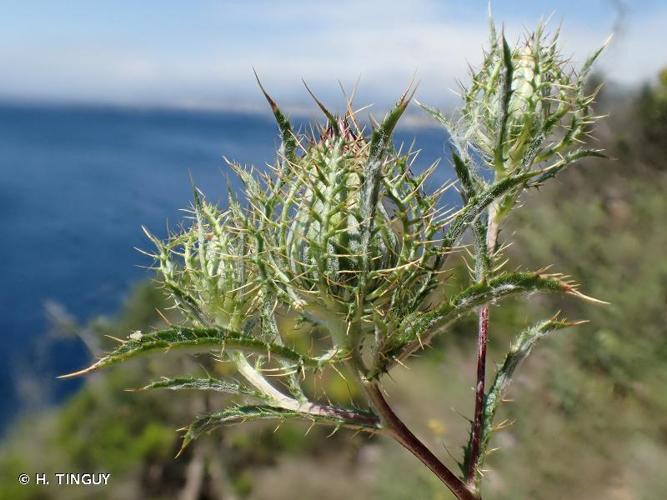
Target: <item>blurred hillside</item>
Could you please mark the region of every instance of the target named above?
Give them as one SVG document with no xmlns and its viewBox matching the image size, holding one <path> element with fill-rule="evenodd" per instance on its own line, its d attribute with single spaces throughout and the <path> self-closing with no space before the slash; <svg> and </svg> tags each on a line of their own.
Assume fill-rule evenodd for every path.
<svg viewBox="0 0 667 500">
<path fill-rule="evenodd" d="M 529 305 L 515 303 L 492 309 L 491 357 L 498 362 L 510 339 L 530 319 L 543 318 L 559 307 L 569 319 L 590 319 L 589 323 L 545 340 L 520 372 L 511 393 L 513 401 L 500 410 L 511 425 L 495 435 L 495 445 L 501 449 L 492 456 L 485 486 L 486 499 L 559 499 L 652 500 L 667 497 L 667 330 L 667 262 L 664 257 L 667 246 L 667 71 L 632 97 L 602 93 L 598 109 L 611 115 L 594 139 L 613 157 L 611 161 L 595 160 L 569 170 L 537 195 L 530 195 L 500 238 L 514 239 L 509 267 L 536 269 L 552 263 L 554 272 L 566 272 L 583 284 L 584 292 L 612 303 L 608 307 L 537 297 Z M 77 394 L 45 416 L 21 418 L 0 449 L 0 499 L 146 498 L 291 500 L 308 499 L 447 499 L 449 494 L 413 458 L 391 442 L 340 432 L 328 438 L 326 429 L 315 428 L 305 437 L 308 425 L 247 425 L 225 428 L 194 444 L 182 457 L 172 459 L 179 446 L 176 429 L 207 408 L 217 406 L 217 398 L 202 394 L 135 393 L 122 390 L 138 386 L 166 368 L 225 370 L 225 366 L 198 367 L 200 358 L 174 356 L 146 359 L 89 378 Z M 398 370 L 388 391 L 397 411 L 452 467 L 466 438 L 467 417 L 473 409 L 474 318 L 461 323 L 408 370 Z M 93 350 L 107 345 L 103 335 L 124 336 L 135 329 L 148 329 L 164 320 L 154 310 L 166 308 L 163 297 L 149 284 L 138 289 L 118 317 L 77 329 Z M 111 471 L 111 486 L 104 489 L 19 486 L 16 479 L 19 472 Z M 326 376 L 323 380 L 333 398 L 355 397 L 338 377 Z"/>
</svg>

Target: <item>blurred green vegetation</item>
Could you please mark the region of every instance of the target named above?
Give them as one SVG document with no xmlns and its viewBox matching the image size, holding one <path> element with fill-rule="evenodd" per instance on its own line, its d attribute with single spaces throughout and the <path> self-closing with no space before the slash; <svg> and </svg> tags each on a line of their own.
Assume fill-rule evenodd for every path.
<svg viewBox="0 0 667 500">
<path fill-rule="evenodd" d="M 501 448 L 491 458 L 484 488 L 488 499 L 658 499 L 667 497 L 667 307 L 667 227 L 667 74 L 665 70 L 654 84 L 647 85 L 631 99 L 602 93 L 599 107 L 612 115 L 595 137 L 614 160 L 595 160 L 574 168 L 540 192 L 529 196 L 500 236 L 512 235 L 509 267 L 535 269 L 551 263 L 553 271 L 568 270 L 588 294 L 611 302 L 610 306 L 594 306 L 581 302 L 534 298 L 528 308 L 516 304 L 491 310 L 491 357 L 500 362 L 510 340 L 523 325 L 559 307 L 569 319 L 589 319 L 589 323 L 546 339 L 522 368 L 511 391 L 513 401 L 503 406 L 500 417 L 511 424 L 496 433 L 492 444 Z M 17 499 L 93 498 L 272 499 L 447 499 L 449 494 L 418 462 L 393 443 L 340 432 L 328 438 L 326 429 L 295 425 L 256 424 L 230 427 L 201 440 L 175 460 L 179 436 L 174 430 L 208 408 L 218 406 L 220 396 L 159 392 L 138 394 L 124 391 L 172 368 L 224 370 L 226 366 L 203 366 L 203 359 L 176 355 L 135 362 L 90 378 L 77 394 L 45 415 L 23 417 L 0 447 L 0 498 Z M 452 466 L 466 439 L 466 416 L 473 410 L 474 321 L 472 317 L 463 321 L 409 370 L 399 369 L 388 389 L 396 411 Z M 151 284 L 137 288 L 119 317 L 89 326 L 97 340 L 105 333 L 120 336 L 164 321 L 155 309 L 167 310 L 161 294 Z M 20 472 L 112 472 L 111 486 L 103 489 L 19 486 L 16 477 Z M 322 378 L 333 396 L 342 400 L 352 397 L 346 383 L 332 373 Z M 465 274 L 456 268 L 453 276 Z"/>
<path fill-rule="evenodd" d="M 667 479 L 662 471 L 667 470 L 667 329 L 667 261 L 664 254 L 667 247 L 667 175 L 667 72 L 663 72 L 655 86 L 647 86 L 628 107 L 618 106 L 613 96 L 606 96 L 600 103 L 611 116 L 599 139 L 608 150 L 612 161 L 590 161 L 582 168 L 574 169 L 539 196 L 528 200 L 513 222 L 516 240 L 512 249 L 513 261 L 530 268 L 551 262 L 555 271 L 566 270 L 584 286 L 586 293 L 610 302 L 610 306 L 594 307 L 574 301 L 563 304 L 566 316 L 591 322 L 543 345 L 525 369 L 523 386 L 515 389 L 516 401 L 506 407 L 508 418 L 518 421 L 507 433 L 518 444 L 509 461 L 498 455 L 492 465 L 497 466 L 502 486 L 492 498 L 602 498 L 654 499 L 667 497 Z"/>
</svg>

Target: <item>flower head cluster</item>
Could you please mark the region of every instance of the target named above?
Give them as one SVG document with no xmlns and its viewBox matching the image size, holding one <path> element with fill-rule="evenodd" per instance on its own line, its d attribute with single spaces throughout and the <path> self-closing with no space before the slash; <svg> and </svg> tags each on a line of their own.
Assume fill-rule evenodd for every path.
<svg viewBox="0 0 667 500">
<path fill-rule="evenodd" d="M 324 324 L 338 335 L 338 342 L 345 344 L 351 325 L 360 333 L 374 328 L 375 319 L 404 314 L 419 307 L 422 299 L 435 282 L 434 269 L 438 256 L 449 250 L 440 242 L 447 220 L 437 208 L 445 187 L 430 193 L 425 193 L 424 184 L 435 168 L 435 164 L 418 175 L 411 171 L 417 152 L 397 150 L 391 140 L 392 130 L 410 100 L 406 93 L 382 123 L 369 135 L 358 123 L 352 110 L 339 119 L 327 112 L 328 122 L 311 135 L 296 134 L 275 107 L 279 123 L 283 124 L 283 144 L 276 163 L 261 172 L 229 162 L 230 167 L 244 184 L 240 198 L 230 197 L 227 210 L 222 210 L 209 203 L 196 190 L 191 227 L 163 242 L 153 239 L 158 249 L 158 266 L 167 287 L 180 307 L 198 324 L 238 328 L 267 297 L 273 297 L 284 306 L 300 312 L 307 319 Z"/>
<path fill-rule="evenodd" d="M 348 427 L 373 433 L 388 429 L 391 435 L 421 458 L 425 451 L 386 404 L 380 386 L 382 377 L 468 313 L 480 307 L 480 324 L 488 323 L 488 306 L 506 297 L 537 292 L 559 292 L 588 299 L 561 275 L 525 272 L 504 272 L 498 262 L 498 226 L 525 190 L 539 185 L 583 157 L 601 154 L 583 145 L 594 119 L 590 107 L 596 91 L 588 92 L 584 82 L 598 51 L 576 73 L 558 51 L 557 36 L 547 39 L 541 26 L 513 49 L 492 25 L 490 46 L 479 69 L 473 71 L 458 118 L 452 121 L 435 109 L 421 106 L 447 128 L 462 206 L 450 214 L 440 201 L 450 182 L 430 191 L 424 187 L 437 164 L 418 172 L 412 169 L 417 152 L 396 147 L 391 135 L 413 94 L 408 90 L 378 125 L 360 127 L 350 102 L 343 117 L 336 117 L 315 98 L 327 121 L 311 134 L 298 133 L 266 92 L 280 131 L 281 143 L 275 164 L 259 170 L 228 163 L 243 185 L 239 196 L 231 195 L 224 210 L 210 203 L 195 189 L 190 226 L 162 241 L 149 234 L 156 247 L 154 258 L 163 283 L 188 321 L 183 325 L 130 336 L 115 349 L 72 377 L 146 353 L 179 348 L 214 350 L 215 358 L 233 362 L 242 382 L 190 377 L 166 378 L 148 385 L 146 389 L 193 389 L 232 393 L 243 403 L 197 418 L 186 430 L 184 446 L 208 430 L 227 423 L 256 419 L 304 418 L 323 424 Z M 494 415 L 515 369 L 541 337 L 573 324 L 554 317 L 526 330 L 513 345 L 488 392 L 484 393 L 485 355 L 479 354 L 475 418 L 463 465 L 466 485 L 435 459 L 425 462 L 460 498 L 477 499 L 479 474 L 487 452 Z M 308 370 L 316 374 L 327 366 L 342 374 L 339 365 L 367 397 L 368 408 L 344 408 L 321 402 L 302 382 Z M 472 235 L 474 266 L 472 281 L 438 289 L 449 258 L 466 233 Z M 313 333 L 322 332 L 309 350 L 292 341 L 279 326 L 278 316 L 285 311 L 296 312 Z M 478 353 L 485 353 L 487 327 L 480 328 Z"/>
</svg>

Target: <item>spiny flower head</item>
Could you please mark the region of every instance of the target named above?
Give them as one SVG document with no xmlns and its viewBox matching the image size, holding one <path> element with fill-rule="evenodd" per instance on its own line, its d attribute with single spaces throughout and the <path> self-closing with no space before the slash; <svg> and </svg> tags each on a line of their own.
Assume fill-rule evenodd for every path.
<svg viewBox="0 0 667 500">
<path fill-rule="evenodd" d="M 236 164 L 230 165 L 244 182 L 248 204 L 245 220 L 254 221 L 245 227 L 257 250 L 256 257 L 262 260 L 263 268 L 259 274 L 265 286 L 287 301 L 290 306 L 303 311 L 316 320 L 338 316 L 341 325 L 355 317 L 363 323 L 364 319 L 401 303 L 411 302 L 431 277 L 428 267 L 434 255 L 444 250 L 437 245 L 436 239 L 445 222 L 438 212 L 438 201 L 444 189 L 427 194 L 422 186 L 436 165 L 417 176 L 412 170 L 417 152 L 397 150 L 390 139 L 396 121 L 407 105 L 409 97 L 405 94 L 391 114 L 369 134 L 358 124 L 351 106 L 345 116 L 338 118 L 325 110 L 329 122 L 309 136 L 293 134 L 295 149 L 281 156 L 268 175 L 258 176 Z"/>
<path fill-rule="evenodd" d="M 478 183 L 484 183 L 488 176 L 481 173 L 483 169 L 490 169 L 498 180 L 510 175 L 550 167 L 549 171 L 539 181 L 545 180 L 575 161 L 585 156 L 600 155 L 600 150 L 585 149 L 590 127 L 600 117 L 593 115 L 591 108 L 599 88 L 589 91 L 585 84 L 593 63 L 602 51 L 606 44 L 590 56 L 577 71 L 559 50 L 559 31 L 547 36 L 543 23 L 512 47 L 491 21 L 489 47 L 479 68 L 471 70 L 469 86 L 462 91 L 463 105 L 458 119 L 445 123 L 450 133 L 455 152 L 463 162 L 472 166 Z M 517 193 L 513 193 L 498 204 L 498 213 L 501 217 L 515 204 Z"/>
<path fill-rule="evenodd" d="M 195 201 L 190 211 L 192 223 L 190 227 L 172 236 L 166 241 L 162 241 L 145 231 L 158 250 L 154 256 L 164 285 L 176 304 L 189 319 L 202 326 L 218 326 L 228 328 L 239 325 L 254 311 L 257 300 L 255 280 L 252 267 L 245 265 L 250 247 L 242 230 L 235 221 L 231 210 L 222 211 L 217 206 L 206 201 L 195 188 L 194 195 Z"/>
</svg>

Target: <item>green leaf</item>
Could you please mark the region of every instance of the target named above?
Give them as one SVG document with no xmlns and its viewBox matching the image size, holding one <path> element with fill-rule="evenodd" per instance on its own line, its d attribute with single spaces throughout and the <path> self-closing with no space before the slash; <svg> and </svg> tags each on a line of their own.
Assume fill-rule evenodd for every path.
<svg viewBox="0 0 667 500">
<path fill-rule="evenodd" d="M 198 349 L 223 348 L 260 353 L 269 356 L 275 356 L 290 361 L 299 366 L 318 368 L 324 363 L 333 360 L 333 356 L 327 356 L 323 358 L 314 358 L 303 355 L 287 347 L 273 343 L 265 342 L 244 334 L 220 328 L 197 328 L 175 327 L 143 335 L 139 338 L 124 340 L 119 347 L 90 366 L 79 371 L 58 377 L 69 378 L 85 374 L 101 368 L 115 364 L 137 356 L 159 350 L 169 351 L 173 349 L 194 348 Z"/>
<path fill-rule="evenodd" d="M 510 114 L 509 110 L 512 93 L 512 82 L 514 70 L 512 59 L 512 52 L 503 33 L 502 38 L 503 62 L 504 68 L 503 85 L 501 98 L 499 103 L 501 107 L 497 127 L 498 132 L 495 150 L 495 168 L 497 172 L 503 172 L 505 159 L 504 152 L 508 118 Z"/>
<path fill-rule="evenodd" d="M 258 396 L 258 393 L 235 382 L 229 382 L 211 377 L 202 378 L 190 377 L 177 377 L 173 378 L 163 377 L 162 379 L 152 382 L 145 386 L 134 390 L 139 391 L 159 389 L 178 390 L 195 390 L 221 392 L 231 394 L 243 394 L 247 395 Z"/>
<path fill-rule="evenodd" d="M 214 413 L 198 417 L 187 427 L 181 430 L 185 431 L 182 446 L 177 456 L 194 440 L 198 438 L 203 434 L 226 424 L 236 423 L 251 420 L 260 420 L 275 419 L 279 420 L 294 419 L 308 419 L 316 423 L 350 427 L 375 433 L 381 429 L 379 421 L 375 415 L 367 412 L 358 412 L 327 407 L 326 412 L 312 413 L 305 410 L 301 411 L 289 409 L 268 405 L 249 405 L 247 406 L 236 406 Z M 316 407 L 322 409 L 325 407 Z"/>
<path fill-rule="evenodd" d="M 369 163 L 376 161 L 380 158 L 386 149 L 391 143 L 391 138 L 394 129 L 415 93 L 416 89 L 412 89 L 412 84 L 404 93 L 391 111 L 385 117 L 380 125 L 373 130 L 371 137 Z"/>
<path fill-rule="evenodd" d="M 449 248 L 454 246 L 459 239 L 474 220 L 479 217 L 490 204 L 516 189 L 520 189 L 528 184 L 530 180 L 543 173 L 539 171 L 537 172 L 531 172 L 505 177 L 491 185 L 471 198 L 449 225 L 443 239 L 443 248 Z"/>
<path fill-rule="evenodd" d="M 464 203 L 465 203 L 477 193 L 478 187 L 476 180 L 473 173 L 470 168 L 469 164 L 464 161 L 455 151 L 452 151 L 452 156 L 455 172 L 460 183 L 462 191 L 461 193 Z"/>
<path fill-rule="evenodd" d="M 600 158 L 607 158 L 603 150 L 599 149 L 581 149 L 570 153 L 561 158 L 562 159 L 549 167 L 538 171 L 539 174 L 531 184 L 536 186 L 554 177 L 563 170 L 568 167 L 573 163 L 581 159 L 589 157 Z"/>
<path fill-rule="evenodd" d="M 590 72 L 594 63 L 605 49 L 607 48 L 613 37 L 611 34 L 604 43 L 595 51 L 589 56 L 582 66 L 579 72 L 579 80 L 582 84 L 583 82 Z"/>
<path fill-rule="evenodd" d="M 361 214 L 364 225 L 362 232 L 362 241 L 369 240 L 372 229 L 371 222 L 378 202 L 382 164 L 382 159 L 392 145 L 391 140 L 394 128 L 407 107 L 414 93 L 409 87 L 392 110 L 386 115 L 382 123 L 372 131 L 370 144 L 369 157 L 364 168 L 364 176 L 362 190 L 363 197 L 361 201 Z M 364 252 L 367 248 L 367 241 L 361 245 Z"/>
<path fill-rule="evenodd" d="M 477 461 L 474 465 L 474 470 L 480 470 L 488 453 L 488 447 L 491 435 L 494 429 L 493 422 L 498 408 L 517 368 L 528 356 L 534 346 L 538 341 L 552 332 L 573 326 L 578 324 L 555 318 L 543 321 L 526 329 L 513 341 L 504 361 L 497 370 L 493 383 L 485 396 L 480 451 Z M 471 444 L 470 440 L 465 448 L 464 461 L 462 466 L 464 471 L 469 470 L 471 458 L 469 452 Z M 472 439 L 472 432 L 469 438 Z"/>
<path fill-rule="evenodd" d="M 509 385 L 516 370 L 521 363 L 527 358 L 535 344 L 542 338 L 555 331 L 574 326 L 579 324 L 553 318 L 552 319 L 541 322 L 526 329 L 513 341 L 502 365 L 498 369 L 494 381 L 485 398 L 485 428 L 488 434 L 491 430 L 492 421 L 499 406 L 502 401 L 503 395 Z"/>
<path fill-rule="evenodd" d="M 587 296 L 578 291 L 575 284 L 563 280 L 556 276 L 525 272 L 504 273 L 483 283 L 472 285 L 454 297 L 447 303 L 432 311 L 411 314 L 402 322 L 397 334 L 391 337 L 388 344 L 382 350 L 382 357 L 370 375 L 371 379 L 387 371 L 398 361 L 402 361 L 429 343 L 434 336 L 443 331 L 453 322 L 481 305 L 497 301 L 505 297 L 535 292 L 559 292 L 575 296 L 592 302 L 606 303 Z"/>
<path fill-rule="evenodd" d="M 444 127 L 449 134 L 454 127 L 450 121 L 441 111 L 436 108 L 422 103 L 417 101 L 417 105 L 423 110 L 427 113 Z"/>
<path fill-rule="evenodd" d="M 335 137 L 340 137 L 340 128 L 338 122 L 336 118 L 313 93 L 304 80 L 302 81 L 307 91 L 313 99 L 323 113 L 327 119 Z"/>
<path fill-rule="evenodd" d="M 281 133 L 282 144 L 281 146 L 282 152 L 287 160 L 292 163 L 296 158 L 297 141 L 289 121 L 279 108 L 276 103 L 266 91 L 262 85 L 257 72 L 253 69 L 259 87 L 269 104 L 271 108 Z"/>
<path fill-rule="evenodd" d="M 198 439 L 201 435 L 221 426 L 227 424 L 243 422 L 250 420 L 281 419 L 300 417 L 300 414 L 291 410 L 265 405 L 253 405 L 249 406 L 237 406 L 213 413 L 197 417 L 189 426 L 180 430 L 185 431 L 181 448 L 176 456 L 178 457 L 192 441 Z"/>
<path fill-rule="evenodd" d="M 408 105 L 414 94 L 414 90 L 409 87 L 402 96 L 394 107 L 385 117 L 382 123 L 373 130 L 369 149 L 369 157 L 364 167 L 363 183 L 361 190 L 362 196 L 360 202 L 361 228 L 360 232 L 361 240 L 360 253 L 362 257 L 362 267 L 364 271 L 368 271 L 369 261 L 368 252 L 374 226 L 375 213 L 379 200 L 379 194 L 382 176 L 383 159 L 392 145 L 391 138 L 395 127 Z M 361 278 L 362 286 L 366 277 L 362 274 Z"/>
</svg>

